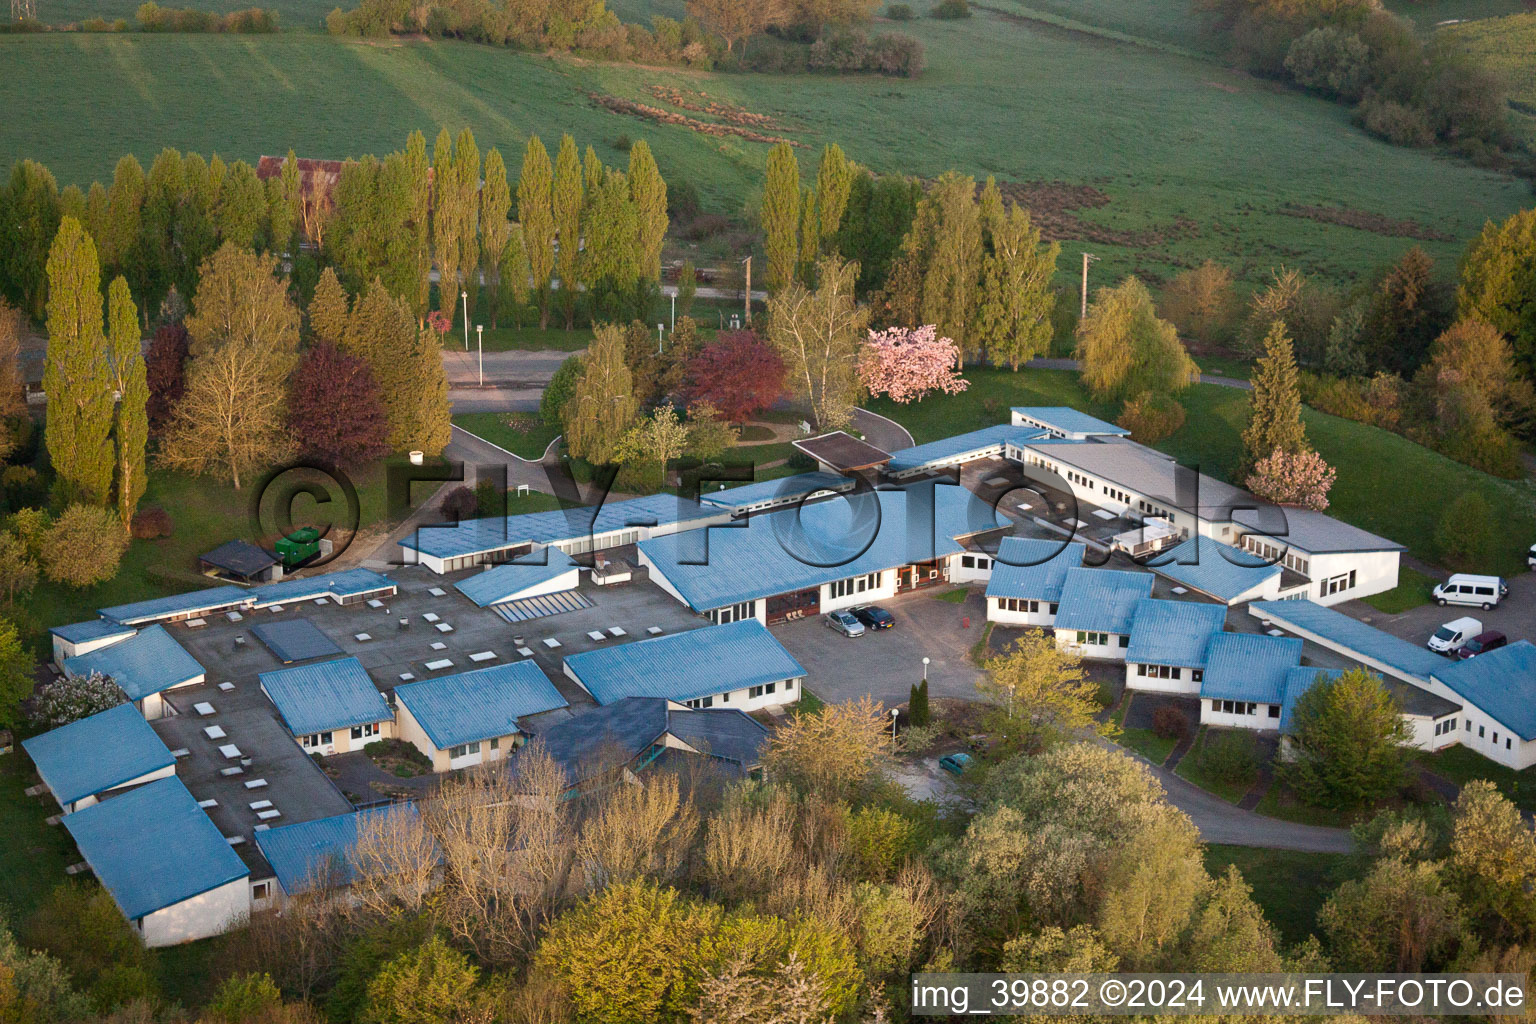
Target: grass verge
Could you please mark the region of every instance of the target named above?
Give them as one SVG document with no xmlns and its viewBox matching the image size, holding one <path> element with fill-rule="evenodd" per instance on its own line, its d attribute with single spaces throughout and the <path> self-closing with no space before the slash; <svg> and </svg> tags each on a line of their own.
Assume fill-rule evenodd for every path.
<svg viewBox="0 0 1536 1024">
<path fill-rule="evenodd" d="M 1460 786 L 1478 779 L 1485 779 L 1494 783 L 1502 793 L 1529 815 L 1536 814 L 1536 767 L 1517 771 L 1495 763 L 1467 748 L 1457 745 L 1422 757 L 1421 764 L 1430 771 Z"/>
<path fill-rule="evenodd" d="M 501 448 L 529 461 L 539 461 L 551 442 L 560 434 L 559 430 L 544 423 L 537 415 L 526 413 L 479 412 L 454 415 L 451 421 L 457 426 Z"/>
<path fill-rule="evenodd" d="M 1380 611 L 1389 614 L 1397 614 L 1427 603 L 1431 600 L 1430 592 L 1437 580 L 1411 567 L 1401 566 L 1399 570 L 1399 585 L 1391 590 L 1363 598 L 1365 602 Z"/>
<path fill-rule="evenodd" d="M 1124 720 L 1129 704 L 1128 699 L 1111 715 L 1110 720 L 1118 729 L 1118 733 L 1114 738 L 1116 743 L 1140 754 L 1156 765 L 1162 765 L 1168 758 L 1178 743 L 1175 739 L 1160 737 L 1152 729 L 1125 727 Z"/>
<path fill-rule="evenodd" d="M 1251 787 L 1252 783 L 1239 783 L 1222 778 L 1209 770 L 1202 756 L 1206 739 L 1209 734 L 1206 728 L 1202 727 L 1193 746 L 1175 769 L 1176 774 L 1200 788 L 1232 804 L 1239 803 Z"/>
<path fill-rule="evenodd" d="M 1277 850 L 1240 846 L 1210 845 L 1205 848 L 1205 867 L 1214 876 L 1223 874 L 1229 865 L 1236 866 L 1252 890 L 1253 897 L 1287 946 L 1301 942 L 1315 932 L 1317 913 L 1342 879 L 1349 858 L 1345 855 Z"/>
</svg>

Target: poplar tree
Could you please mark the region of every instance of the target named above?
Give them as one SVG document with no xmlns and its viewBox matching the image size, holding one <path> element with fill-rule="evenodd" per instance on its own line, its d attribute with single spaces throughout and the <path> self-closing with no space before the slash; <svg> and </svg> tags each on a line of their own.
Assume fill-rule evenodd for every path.
<svg viewBox="0 0 1536 1024">
<path fill-rule="evenodd" d="M 145 176 L 142 167 L 132 154 L 120 158 L 114 170 L 113 182 L 108 190 L 108 226 L 105 233 L 111 238 L 112 266 L 127 274 L 131 286 L 141 294 L 145 283 L 140 254 L 140 228 L 142 209 L 145 199 Z"/>
<path fill-rule="evenodd" d="M 774 291 L 782 291 L 794 281 L 798 254 L 798 228 L 801 215 L 801 192 L 798 162 L 791 146 L 786 141 L 776 146 L 768 156 L 760 218 L 766 239 L 768 288 Z"/>
<path fill-rule="evenodd" d="M 386 440 L 391 451 L 419 450 L 433 455 L 440 453 L 449 440 L 450 424 L 446 376 L 442 366 L 440 345 L 434 331 L 420 328 L 407 304 L 390 294 L 389 290 L 376 279 L 354 305 L 340 349 L 366 361 L 382 396 L 388 425 Z"/>
<path fill-rule="evenodd" d="M 549 316 L 549 291 L 554 259 L 553 243 L 555 230 L 552 206 L 552 170 L 547 152 L 537 135 L 531 135 L 526 147 L 517 188 L 518 213 L 531 280 L 539 315 L 540 329 L 547 328 Z"/>
<path fill-rule="evenodd" d="M 99 182 L 93 182 L 86 196 L 84 213 L 82 219 L 85 229 L 97 243 L 99 260 L 103 268 L 117 266 L 118 255 L 113 247 L 114 239 L 111 228 L 109 198 L 106 188 Z"/>
<path fill-rule="evenodd" d="M 661 271 L 661 256 L 664 237 L 669 223 L 667 212 L 667 188 L 646 142 L 642 140 L 634 143 L 630 151 L 628 179 L 632 197 L 639 219 L 640 275 L 643 280 L 659 282 Z"/>
<path fill-rule="evenodd" d="M 819 236 L 817 208 L 817 197 L 814 189 L 807 189 L 803 191 L 798 236 L 799 246 L 796 278 L 814 287 L 814 271 L 819 244 Z"/>
<path fill-rule="evenodd" d="M 497 149 L 492 147 L 485 159 L 484 182 L 480 197 L 480 242 L 482 262 L 490 287 L 490 314 L 492 330 L 498 326 L 498 315 L 501 304 L 501 264 L 509 242 L 511 226 L 508 218 L 511 200 L 504 161 Z"/>
<path fill-rule="evenodd" d="M 596 328 L 594 339 L 582 359 L 582 376 L 561 413 L 567 446 L 572 454 L 595 465 L 610 463 L 621 440 L 634 420 L 638 410 L 630 371 L 625 361 L 625 338 L 623 330 L 611 324 Z"/>
<path fill-rule="evenodd" d="M 458 235 L 459 245 L 458 268 L 461 288 L 468 293 L 467 310 L 472 311 L 478 308 L 480 251 L 478 235 L 479 196 L 481 176 L 481 158 L 471 130 L 467 127 L 460 132 L 456 142 L 454 158 L 456 183 L 459 191 L 457 210 L 459 221 Z"/>
<path fill-rule="evenodd" d="M 36 317 L 44 312 L 46 288 L 45 260 L 60 229 L 60 199 L 56 180 L 48 169 L 36 161 L 26 159 L 16 162 L 11 171 L 9 193 L 4 215 L 7 219 L 5 230 L 11 244 L 0 249 L 0 282 L 16 299 L 25 312 Z"/>
<path fill-rule="evenodd" d="M 218 187 L 214 216 L 219 235 L 226 241 L 231 241 L 243 248 L 252 248 L 269 219 L 264 189 L 253 168 L 244 161 L 238 161 L 227 169 Z"/>
<path fill-rule="evenodd" d="M 1242 436 L 1249 463 L 1254 465 L 1279 450 L 1289 454 L 1297 454 L 1307 449 L 1305 430 L 1301 420 L 1301 404 L 1296 364 L 1291 340 L 1282 321 L 1276 321 L 1271 326 L 1265 340 L 1265 353 L 1257 362 L 1250 399 L 1250 418 Z"/>
<path fill-rule="evenodd" d="M 583 172 L 586 189 L 590 192 L 602 184 L 606 175 L 606 170 L 593 147 L 588 144 L 583 159 Z"/>
<path fill-rule="evenodd" d="M 425 139 L 423 133 L 417 130 L 409 136 L 403 156 L 404 166 L 410 189 L 410 228 L 415 270 L 413 290 L 407 297 L 413 311 L 420 320 L 430 308 L 430 275 L 432 263 L 432 249 L 430 228 L 432 193 Z"/>
<path fill-rule="evenodd" d="M 458 168 L 454 159 L 452 138 L 444 127 L 438 135 L 434 146 L 432 163 L 433 179 L 433 203 L 432 231 L 434 258 L 439 274 L 439 309 L 452 320 L 456 317 L 459 304 L 460 280 L 459 273 L 463 220 L 459 207 L 463 194 L 458 181 Z"/>
<path fill-rule="evenodd" d="M 521 312 L 529 297 L 529 270 L 527 253 L 524 246 L 522 228 L 517 224 L 511 224 L 509 237 L 498 271 L 498 277 L 502 289 L 498 297 L 498 314 L 512 315 L 516 327 L 521 328 Z"/>
<path fill-rule="evenodd" d="M 630 196 L 626 175 L 609 168 L 603 183 L 588 195 L 586 240 L 581 278 L 588 283 L 594 317 L 622 320 L 634 315 L 640 274 L 639 255 L 639 216 Z"/>
<path fill-rule="evenodd" d="M 294 235 L 301 218 L 301 190 L 296 160 L 290 151 L 290 155 L 283 160 L 279 174 L 268 179 L 265 184 L 268 236 L 272 251 L 280 255 L 287 254 L 293 246 Z"/>
<path fill-rule="evenodd" d="M 853 179 L 854 168 L 838 145 L 830 144 L 824 148 L 819 167 L 815 189 L 816 199 L 818 245 L 820 251 L 825 252 L 831 244 L 840 227 L 847 208 Z"/>
<path fill-rule="evenodd" d="M 983 253 L 980 213 L 976 202 L 974 179 L 947 171 L 920 205 L 930 205 L 933 232 L 922 290 L 922 321 L 936 325 L 939 334 L 951 338 L 960 350 L 958 369 L 963 369 L 965 358 L 980 354 L 972 329 Z"/>
<path fill-rule="evenodd" d="M 552 201 L 552 208 L 558 247 L 556 274 L 559 280 L 559 304 L 565 318 L 567 331 L 574 327 L 578 296 L 577 284 L 580 272 L 582 219 L 584 200 L 583 171 L 575 140 L 567 133 L 562 138 L 555 162 Z"/>
<path fill-rule="evenodd" d="M 106 504 L 111 489 L 113 466 L 111 439 L 113 400 L 103 334 L 99 265 L 94 242 L 74 217 L 64 217 L 46 262 L 48 350 L 42 383 L 48 400 L 44 440 L 56 472 L 55 493 L 61 504 Z"/>
<path fill-rule="evenodd" d="M 115 423 L 116 457 L 116 504 L 123 528 L 128 529 L 147 484 L 145 456 L 148 433 L 147 403 L 149 395 L 137 312 L 126 280 L 120 276 L 113 280 L 108 290 L 107 315 L 113 384 L 119 396 Z"/>
<path fill-rule="evenodd" d="M 1050 288 L 1061 246 L 1056 242 L 1042 247 L 1039 230 L 1033 226 L 1028 210 L 1021 205 L 988 202 L 984 195 L 982 212 L 986 249 L 981 271 L 980 300 L 976 318 L 977 343 L 994 365 L 1006 363 L 1013 369 L 1048 350 L 1053 331 L 1052 317 L 1056 297 Z M 990 181 L 988 193 L 996 193 Z"/>
<path fill-rule="evenodd" d="M 322 271 L 307 309 L 310 334 L 315 343 L 327 343 L 340 346 L 347 327 L 349 312 L 349 300 L 337 277 L 334 269 L 328 266 Z"/>
</svg>

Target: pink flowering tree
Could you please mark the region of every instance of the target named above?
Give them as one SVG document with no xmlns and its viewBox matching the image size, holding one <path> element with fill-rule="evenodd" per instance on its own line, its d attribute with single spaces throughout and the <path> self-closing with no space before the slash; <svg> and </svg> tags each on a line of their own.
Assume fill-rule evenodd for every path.
<svg viewBox="0 0 1536 1024">
<path fill-rule="evenodd" d="M 451 317 L 446 313 L 439 310 L 434 310 L 427 315 L 427 323 L 429 328 L 436 332 L 440 337 L 446 334 L 451 327 Z"/>
<path fill-rule="evenodd" d="M 1329 466 L 1317 452 L 1309 450 L 1291 454 L 1277 448 L 1269 457 L 1259 461 L 1246 481 L 1246 487 L 1255 494 L 1279 505 L 1286 505 L 1321 511 L 1328 507 L 1327 495 L 1336 479 L 1336 470 Z"/>
<path fill-rule="evenodd" d="M 919 399 L 934 391 L 952 395 L 968 388 L 968 382 L 956 373 L 959 357 L 958 347 L 949 339 L 937 337 L 935 325 L 927 325 L 915 329 L 893 328 L 879 332 L 873 331 L 861 352 L 859 366 L 860 380 L 872 395 L 887 394 L 893 401 L 903 404 Z"/>
</svg>

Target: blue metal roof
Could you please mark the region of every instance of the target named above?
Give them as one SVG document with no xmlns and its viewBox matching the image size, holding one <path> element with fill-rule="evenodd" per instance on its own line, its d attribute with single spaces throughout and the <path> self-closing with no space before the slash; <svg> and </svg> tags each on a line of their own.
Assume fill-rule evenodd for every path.
<svg viewBox="0 0 1536 1024">
<path fill-rule="evenodd" d="M 1427 684 L 1430 674 L 1438 674 L 1446 665 L 1445 659 L 1421 646 L 1388 634 L 1337 611 L 1309 601 L 1252 602 L 1249 614 L 1292 630 L 1311 634 L 1344 649 L 1345 653 L 1359 660 L 1376 663 L 1401 675 Z"/>
<path fill-rule="evenodd" d="M 1346 670 L 1304 666 L 1291 669 L 1286 673 L 1283 692 L 1282 708 L 1279 726 L 1281 733 L 1288 733 L 1291 728 L 1291 719 L 1297 702 L 1319 679 L 1330 682 L 1344 674 Z"/>
<path fill-rule="evenodd" d="M 135 628 L 107 619 L 100 619 L 52 627 L 50 633 L 69 643 L 80 644 L 92 641 L 114 637 L 127 637 L 133 635 Z"/>
<path fill-rule="evenodd" d="M 413 803 L 408 802 L 361 810 L 305 822 L 287 825 L 256 833 L 255 842 L 272 868 L 285 893 L 291 897 L 307 890 L 318 882 L 328 885 L 347 885 L 356 877 L 356 868 L 352 855 L 357 842 L 360 826 L 376 817 L 393 813 L 416 817 L 419 813 Z"/>
<path fill-rule="evenodd" d="M 563 662 L 600 705 L 635 696 L 664 697 L 678 702 L 806 675 L 806 671 L 757 619 L 748 619 L 571 655 Z"/>
<path fill-rule="evenodd" d="M 543 543 L 575 539 L 637 526 L 654 526 L 721 515 L 721 510 L 703 507 L 692 500 L 668 494 L 658 494 L 622 501 L 605 503 L 598 507 L 582 506 L 513 516 L 464 520 L 457 524 L 419 527 L 414 534 L 401 540 L 400 545 L 434 557 L 447 558 L 483 553 L 526 542 Z"/>
<path fill-rule="evenodd" d="M 1122 635 L 1130 634 L 1133 614 L 1139 601 L 1150 596 L 1153 584 L 1153 574 L 1133 571 L 1077 567 L 1068 569 L 1063 584 L 1053 628 L 1105 632 Z"/>
<path fill-rule="evenodd" d="M 814 471 L 770 480 L 766 480 L 711 492 L 701 495 L 700 503 L 728 509 L 734 509 L 769 501 L 788 503 L 822 490 L 843 491 L 851 489 L 855 483 L 854 478 L 823 471 Z"/>
<path fill-rule="evenodd" d="M 479 740 L 518 733 L 518 719 L 569 705 L 542 670 L 531 660 L 516 662 L 396 686 L 395 699 L 403 704 L 439 750 Z"/>
<path fill-rule="evenodd" d="M 61 806 L 89 797 L 175 764 L 169 749 L 132 704 L 125 703 L 113 708 L 24 740 L 22 744 L 43 780 Z"/>
<path fill-rule="evenodd" d="M 703 611 L 941 557 L 963 550 L 953 539 L 1006 526 L 993 509 L 965 488 L 942 483 L 856 494 L 756 516 L 734 524 L 654 538 L 639 544 L 639 549 L 694 610 Z"/>
<path fill-rule="evenodd" d="M 557 548 L 548 547 L 525 555 L 454 584 L 454 588 L 482 608 L 514 599 L 530 588 L 549 582 L 572 571 L 577 565 L 569 555 Z"/>
<path fill-rule="evenodd" d="M 65 659 L 62 667 L 68 675 L 85 676 L 95 671 L 113 679 L 130 700 L 137 701 L 151 695 L 197 679 L 205 674 L 204 668 L 159 625 L 152 625 L 141 630 L 131 637 L 107 647 Z"/>
<path fill-rule="evenodd" d="M 1145 565 L 1160 575 L 1228 603 L 1283 573 L 1279 564 L 1268 564 L 1259 556 L 1202 536 L 1192 537 L 1146 561 Z"/>
<path fill-rule="evenodd" d="M 241 605 L 248 600 L 249 590 L 232 584 L 187 593 L 100 609 L 99 614 L 120 623 L 132 625 L 185 614 Z"/>
<path fill-rule="evenodd" d="M 280 603 L 301 601 L 326 596 L 337 598 L 349 597 L 396 587 L 395 582 L 387 577 L 366 568 L 354 568 L 331 573 L 285 580 L 252 588 L 248 591 L 253 608 L 263 608 Z"/>
<path fill-rule="evenodd" d="M 306 617 L 257 623 L 251 627 L 251 633 L 268 648 L 279 661 L 285 664 L 325 657 L 333 657 L 343 654 L 343 650 L 326 634 Z"/>
<path fill-rule="evenodd" d="M 350 657 L 331 661 L 266 672 L 259 675 L 260 684 L 293 734 L 301 736 L 392 719 L 392 715 L 383 697 L 357 658 Z"/>
<path fill-rule="evenodd" d="M 1000 424 L 892 452 L 892 457 L 886 468 L 892 472 L 914 469 L 991 448 L 999 448 L 1010 441 L 1025 442 L 1041 439 L 1046 435 L 1038 429 L 1010 424 Z"/>
<path fill-rule="evenodd" d="M 1536 739 L 1536 647 L 1524 639 L 1502 648 L 1454 663 L 1440 659 L 1434 677 L 1461 697 L 1510 729 L 1523 740 Z"/>
<path fill-rule="evenodd" d="M 1134 611 L 1126 660 L 1133 663 L 1199 668 L 1206 664 L 1206 651 L 1213 636 L 1223 630 L 1227 608 L 1221 605 L 1145 598 L 1138 602 Z"/>
<path fill-rule="evenodd" d="M 150 783 L 64 817 L 62 821 L 92 869 L 127 918 L 135 920 L 177 904 L 249 875 L 249 870 L 178 778 L 170 777 Z"/>
<path fill-rule="evenodd" d="M 1045 407 L 1011 407 L 1011 411 L 1030 418 L 1064 433 L 1107 434 L 1124 436 L 1130 433 L 1128 429 L 1092 416 L 1071 407 L 1061 406 Z"/>
<path fill-rule="evenodd" d="M 1300 639 L 1289 637 L 1276 637 L 1260 634 L 1223 632 L 1214 636 L 1209 645 L 1200 694 L 1202 698 L 1236 700 L 1272 704 L 1281 704 L 1290 670 L 1299 666 L 1303 645 Z"/>
<path fill-rule="evenodd" d="M 1081 567 L 1085 545 L 1081 542 L 1031 538 L 1006 537 L 1000 543 L 986 591 L 988 597 L 1046 601 L 1054 603 L 1059 601 L 1064 580 L 1069 569 Z"/>
</svg>

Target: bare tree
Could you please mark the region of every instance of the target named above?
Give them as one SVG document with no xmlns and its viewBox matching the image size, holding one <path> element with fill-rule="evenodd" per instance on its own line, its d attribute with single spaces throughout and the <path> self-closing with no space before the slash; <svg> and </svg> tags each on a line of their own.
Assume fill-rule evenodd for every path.
<svg viewBox="0 0 1536 1024">
<path fill-rule="evenodd" d="M 397 805 L 384 811 L 368 815 L 360 825 L 352 855 L 353 879 L 350 889 L 351 896 L 362 911 L 383 915 L 400 908 L 412 914 L 420 911 L 438 880 L 439 848 L 420 814 L 408 805 Z"/>
<path fill-rule="evenodd" d="M 677 775 L 653 774 L 646 782 L 615 786 L 607 790 L 602 800 L 582 826 L 577 850 L 589 888 L 594 890 L 644 877 L 663 882 L 673 878 L 685 862 L 698 832 L 698 814 L 692 803 L 683 796 Z"/>
<path fill-rule="evenodd" d="M 771 777 L 832 800 L 846 799 L 882 778 L 892 765 L 893 752 L 888 718 L 873 699 L 867 696 L 857 701 L 826 706 L 814 713 L 797 716 L 774 734 L 764 763 Z"/>
<path fill-rule="evenodd" d="M 763 801 L 747 802 L 737 792 L 722 810 L 710 818 L 706 826 L 701 873 L 712 893 L 728 902 L 759 898 L 779 888 L 781 880 L 803 866 L 798 856 L 786 841 L 794 832 L 798 813 L 786 792 L 774 790 Z"/>
</svg>

